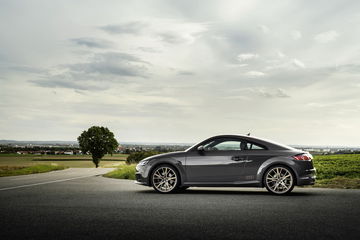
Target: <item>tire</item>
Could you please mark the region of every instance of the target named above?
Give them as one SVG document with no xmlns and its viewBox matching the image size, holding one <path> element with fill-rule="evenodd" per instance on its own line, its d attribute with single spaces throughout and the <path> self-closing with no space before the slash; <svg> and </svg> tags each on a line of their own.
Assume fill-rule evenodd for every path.
<svg viewBox="0 0 360 240">
<path fill-rule="evenodd" d="M 295 185 L 295 177 L 293 171 L 289 168 L 285 166 L 281 165 L 276 165 L 278 166 L 273 166 L 269 168 L 266 172 L 264 176 L 264 184 L 266 188 L 270 193 L 278 195 L 284 195 L 290 193 L 293 189 Z"/>
<path fill-rule="evenodd" d="M 172 193 L 178 190 L 180 182 L 180 177 L 176 169 L 170 165 L 164 164 L 165 165 L 160 165 L 155 168 L 152 172 L 151 177 L 151 182 L 153 187 L 157 192 L 164 193 Z"/>
</svg>

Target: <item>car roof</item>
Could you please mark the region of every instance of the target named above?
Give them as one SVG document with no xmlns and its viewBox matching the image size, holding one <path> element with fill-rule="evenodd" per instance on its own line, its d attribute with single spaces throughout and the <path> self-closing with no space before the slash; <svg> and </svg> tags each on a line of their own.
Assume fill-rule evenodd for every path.
<svg viewBox="0 0 360 240">
<path fill-rule="evenodd" d="M 252 136 L 237 134 L 227 134 L 223 135 L 217 135 L 209 138 L 195 145 L 196 146 L 200 145 L 205 142 L 212 139 L 219 138 L 240 138 L 250 142 L 257 143 L 260 145 L 264 145 L 265 146 L 270 150 L 295 150 L 295 149 L 289 146 L 275 142 L 274 141 L 256 137 Z"/>
</svg>

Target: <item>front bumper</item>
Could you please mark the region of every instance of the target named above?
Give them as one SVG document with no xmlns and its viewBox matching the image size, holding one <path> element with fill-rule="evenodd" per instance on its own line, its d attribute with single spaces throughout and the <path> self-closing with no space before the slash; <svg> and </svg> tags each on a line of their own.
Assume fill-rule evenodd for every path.
<svg viewBox="0 0 360 240">
<path fill-rule="evenodd" d="M 149 185 L 143 182 L 140 182 L 135 180 L 134 183 L 140 185 L 148 186 Z"/>
<path fill-rule="evenodd" d="M 149 186 L 148 176 L 149 174 L 149 166 L 147 165 L 139 165 L 139 163 L 136 167 L 136 171 L 135 176 L 136 179 L 135 183 L 137 184 Z"/>
<path fill-rule="evenodd" d="M 137 172 L 136 173 L 135 175 L 136 179 L 135 183 L 140 185 L 144 185 L 148 186 L 149 185 L 148 182 L 147 178 L 144 178 L 141 173 Z"/>
</svg>

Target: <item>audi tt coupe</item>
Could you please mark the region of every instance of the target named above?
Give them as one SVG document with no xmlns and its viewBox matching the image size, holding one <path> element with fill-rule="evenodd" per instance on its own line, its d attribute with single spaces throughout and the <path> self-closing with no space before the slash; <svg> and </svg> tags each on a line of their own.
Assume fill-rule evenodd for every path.
<svg viewBox="0 0 360 240">
<path fill-rule="evenodd" d="M 192 146 L 184 151 L 161 154 L 149 157 L 139 162 L 136 168 L 136 183 L 148 186 L 152 186 L 155 190 L 161 193 L 169 193 L 195 186 L 202 187 L 265 187 L 271 193 L 280 195 L 288 193 L 292 191 L 295 185 L 313 185 L 315 182 L 315 175 L 316 171 L 312 162 L 312 155 L 306 152 L 287 146 L 263 139 L 248 136 L 238 135 L 222 135 L 212 137 Z"/>
</svg>

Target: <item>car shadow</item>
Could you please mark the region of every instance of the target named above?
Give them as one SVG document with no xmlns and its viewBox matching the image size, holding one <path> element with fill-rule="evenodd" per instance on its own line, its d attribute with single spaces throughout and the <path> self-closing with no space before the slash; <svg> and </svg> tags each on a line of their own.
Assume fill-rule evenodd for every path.
<svg viewBox="0 0 360 240">
<path fill-rule="evenodd" d="M 221 189 L 217 190 L 211 189 L 186 189 L 188 190 L 179 191 L 172 193 L 169 194 L 174 195 L 225 195 L 257 195 L 262 196 L 260 195 L 266 196 L 283 197 L 282 195 L 278 195 L 272 194 L 266 191 L 262 191 L 260 188 L 259 191 L 253 190 L 225 190 Z M 301 196 L 312 196 L 319 195 L 318 193 L 314 192 L 302 192 L 295 191 L 288 194 L 284 195 L 289 197 L 294 196 L 298 197 Z M 139 191 L 139 193 L 152 194 L 161 194 L 153 190 L 142 190 L 144 191 Z"/>
</svg>

